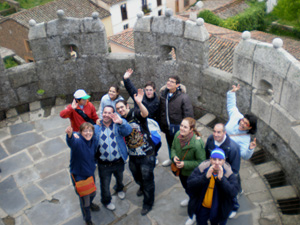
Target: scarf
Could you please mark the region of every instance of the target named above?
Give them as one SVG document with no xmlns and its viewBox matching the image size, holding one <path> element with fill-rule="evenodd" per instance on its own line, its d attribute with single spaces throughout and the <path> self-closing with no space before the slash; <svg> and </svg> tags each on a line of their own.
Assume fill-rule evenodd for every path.
<svg viewBox="0 0 300 225">
<path fill-rule="evenodd" d="M 194 134 L 192 131 L 191 133 L 186 136 L 181 136 L 183 135 L 179 134 L 178 139 L 179 139 L 181 148 L 182 148 L 189 143 L 192 138 Z"/>
</svg>

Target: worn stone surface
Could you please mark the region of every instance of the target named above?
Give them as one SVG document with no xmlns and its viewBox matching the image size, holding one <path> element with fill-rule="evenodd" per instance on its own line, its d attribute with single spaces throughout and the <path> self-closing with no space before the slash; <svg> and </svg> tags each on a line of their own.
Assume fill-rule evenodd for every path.
<svg viewBox="0 0 300 225">
<path fill-rule="evenodd" d="M 11 135 L 15 135 L 23 133 L 28 131 L 32 131 L 34 129 L 34 125 L 31 123 L 22 123 L 18 124 L 10 126 L 10 129 Z"/>
<path fill-rule="evenodd" d="M 37 186 L 34 184 L 30 184 L 23 188 L 24 193 L 26 198 L 32 205 L 37 203 L 45 199 L 45 195 L 43 191 Z"/>
<path fill-rule="evenodd" d="M 6 152 L 0 144 L 0 160 L 6 157 L 7 157 L 8 154 Z"/>
<path fill-rule="evenodd" d="M 16 174 L 14 176 L 15 179 L 17 184 L 21 187 L 26 185 L 36 180 L 40 179 L 40 177 L 35 167 L 31 167 L 29 168 L 23 169 L 23 170 Z"/>
<path fill-rule="evenodd" d="M 39 145 L 39 147 L 46 157 L 51 156 L 58 153 L 62 152 L 68 148 L 68 146 L 66 144 L 61 138 L 58 137 L 56 138 L 46 142 Z"/>
<path fill-rule="evenodd" d="M 40 160 L 38 159 L 42 158 L 42 154 L 38 147 L 34 146 L 31 147 L 30 148 L 29 146 L 28 151 L 30 155 L 33 159 L 35 161 Z"/>
<path fill-rule="evenodd" d="M 69 173 L 68 172 L 64 170 L 64 171 L 58 173 L 50 176 L 38 182 L 38 185 L 42 188 L 49 194 L 50 194 L 70 184 L 70 180 L 68 179 L 69 175 Z"/>
<path fill-rule="evenodd" d="M 296 194 L 295 190 L 293 186 L 284 186 L 282 187 L 272 188 L 271 191 L 273 197 L 277 200 L 289 199 L 293 198 L 297 198 L 297 192 Z"/>
</svg>

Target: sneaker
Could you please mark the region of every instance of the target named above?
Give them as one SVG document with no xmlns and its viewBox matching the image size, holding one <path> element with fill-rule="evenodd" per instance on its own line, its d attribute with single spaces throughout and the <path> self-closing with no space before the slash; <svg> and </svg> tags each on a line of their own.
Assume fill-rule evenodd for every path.
<svg viewBox="0 0 300 225">
<path fill-rule="evenodd" d="M 86 225 L 95 225 L 92 221 L 88 221 L 87 223 L 86 221 Z"/>
<path fill-rule="evenodd" d="M 143 195 L 143 192 L 141 188 L 140 187 L 136 194 L 138 197 L 139 197 Z"/>
<path fill-rule="evenodd" d="M 141 215 L 144 216 L 152 209 L 148 209 L 144 208 L 141 210 Z"/>
<path fill-rule="evenodd" d="M 189 200 L 190 199 L 183 199 L 185 200 L 181 201 L 180 205 L 183 207 L 184 207 L 188 206 Z"/>
<path fill-rule="evenodd" d="M 100 207 L 97 205 L 93 203 L 91 203 L 90 206 L 91 211 L 100 211 Z"/>
<path fill-rule="evenodd" d="M 115 205 L 112 203 L 110 203 L 104 207 L 108 208 L 107 209 L 112 211 L 115 210 Z"/>
<path fill-rule="evenodd" d="M 121 191 L 117 193 L 118 196 L 122 201 L 125 197 L 125 192 L 123 191 Z"/>
<path fill-rule="evenodd" d="M 157 157 L 155 163 L 157 166 L 159 163 L 159 161 Z"/>
<path fill-rule="evenodd" d="M 162 166 L 166 167 L 171 165 L 172 161 L 169 159 L 165 160 L 162 164 Z"/>
<path fill-rule="evenodd" d="M 237 213 L 236 211 L 231 211 L 230 215 L 229 216 L 230 219 L 235 217 Z"/>
<path fill-rule="evenodd" d="M 185 221 L 185 225 L 193 225 L 196 221 L 195 215 L 194 214 L 192 218 L 188 218 L 186 222 Z"/>
</svg>

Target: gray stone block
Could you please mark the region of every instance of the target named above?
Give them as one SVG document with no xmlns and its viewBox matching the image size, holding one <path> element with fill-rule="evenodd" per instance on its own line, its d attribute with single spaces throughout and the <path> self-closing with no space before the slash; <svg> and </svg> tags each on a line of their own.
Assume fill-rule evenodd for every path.
<svg viewBox="0 0 300 225">
<path fill-rule="evenodd" d="M 243 188 L 246 193 L 254 193 L 262 191 L 267 190 L 267 188 L 264 182 L 258 177 L 255 178 L 249 179 L 248 179 L 243 182 Z M 256 185 L 253 185 L 254 184 Z"/>
<path fill-rule="evenodd" d="M 62 127 L 64 126 L 61 127 L 47 131 L 43 132 L 42 135 L 47 137 L 49 138 L 53 138 L 59 136 L 66 133 L 65 132 L 66 127 Z M 65 137 L 64 135 L 64 139 L 65 141 Z"/>
<path fill-rule="evenodd" d="M 18 124 L 10 126 L 10 129 L 11 135 L 16 135 L 30 131 L 31 131 L 35 128 L 34 127 L 32 123 L 21 123 L 19 124 Z"/>
<path fill-rule="evenodd" d="M 54 117 L 47 119 L 35 121 L 35 127 L 37 132 L 40 132 L 47 131 L 55 129 L 59 127 L 63 127 L 66 128 L 70 123 L 69 124 L 69 119 L 63 119 L 58 115 L 54 116 Z"/>
<path fill-rule="evenodd" d="M 0 146 L 0 160 L 1 160 L 7 157 L 8 155 L 1 145 Z"/>
<path fill-rule="evenodd" d="M 279 105 L 278 104 L 274 104 L 273 107 L 270 125 L 286 142 L 288 142 L 290 138 L 291 132 L 291 128 L 292 126 L 296 121 L 290 114 Z"/>
<path fill-rule="evenodd" d="M 284 215 L 283 213 L 282 218 L 282 224 L 294 225 L 298 225 L 300 220 L 300 215 Z"/>
<path fill-rule="evenodd" d="M 19 87 L 16 90 L 17 95 L 20 103 L 26 103 L 36 101 L 38 97 L 37 94 L 38 88 L 38 84 L 36 81 L 35 83 L 31 83 L 27 85 Z"/>
<path fill-rule="evenodd" d="M 17 185 L 13 177 L 14 176 L 10 176 L 4 180 L 1 180 L 0 184 L 1 192 L 5 193 L 9 192 L 9 191 L 17 188 Z"/>
<path fill-rule="evenodd" d="M 162 34 L 170 34 L 174 36 L 183 36 L 184 23 L 185 22 L 178 18 L 163 16 L 159 16 L 161 17 L 154 17 L 152 22 L 151 27 L 152 32 Z"/>
<path fill-rule="evenodd" d="M 9 152 L 11 154 L 13 154 L 22 150 L 35 144 L 44 140 L 44 138 L 40 135 L 34 132 L 30 132 L 22 134 L 21 134 L 17 136 L 14 136 L 8 139 L 3 142 L 6 148 Z"/>
<path fill-rule="evenodd" d="M 212 67 L 209 67 L 203 71 L 203 81 L 202 86 L 203 86 L 208 89 L 209 89 L 213 92 L 217 93 L 221 95 L 218 100 L 218 101 L 224 96 L 226 96 L 226 93 L 231 89 L 232 81 L 232 74 Z"/>
<path fill-rule="evenodd" d="M 79 53 L 87 55 L 104 54 L 108 54 L 108 48 L 106 34 L 107 33 L 103 32 L 101 33 L 89 33 L 80 35 L 80 42 L 82 51 Z"/>
<path fill-rule="evenodd" d="M 247 194 L 248 199 L 254 203 L 261 203 L 266 202 L 273 201 L 273 199 L 269 191 L 270 190 L 267 190 L 263 191 L 250 194 Z"/>
<path fill-rule="evenodd" d="M 197 41 L 191 40 L 187 41 L 182 41 L 176 50 L 176 61 L 182 61 L 190 63 L 199 64 L 201 67 L 203 64 L 203 69 L 208 67 L 208 63 L 209 55 L 208 57 L 209 47 L 209 41 L 201 42 L 201 43 Z M 198 53 L 196 54 L 192 54 L 190 53 L 194 51 Z"/>
<path fill-rule="evenodd" d="M 282 170 L 281 165 L 274 161 L 268 161 L 270 162 L 263 163 L 255 166 L 255 167 L 259 174 L 264 175 L 273 173 L 278 172 L 280 172 Z"/>
<path fill-rule="evenodd" d="M 273 90 L 273 97 L 277 104 L 278 103 L 280 102 L 281 92 L 283 84 L 283 79 L 282 77 L 278 75 L 276 70 L 271 70 L 266 67 L 265 68 L 265 64 L 255 64 L 254 69 L 253 83 L 252 86 L 260 91 L 267 91 L 263 89 L 265 88 L 265 82 L 268 82 L 272 87 L 269 88 Z"/>
<path fill-rule="evenodd" d="M 234 54 L 233 63 L 233 76 L 251 85 L 252 83 L 253 77 L 253 73 L 254 63 L 251 58 L 250 60 L 242 55 L 236 53 Z"/>
<path fill-rule="evenodd" d="M 48 157 L 61 152 L 68 148 L 68 147 L 64 141 L 59 137 L 58 137 L 54 139 L 53 139 L 39 145 L 39 147 L 46 157 Z"/>
<path fill-rule="evenodd" d="M 0 206 L 7 214 L 12 215 L 18 213 L 25 207 L 28 205 L 22 194 L 19 189 L 15 188 L 16 189 L 12 189 L 7 192 L 2 192 L 1 190 L 0 197 Z"/>
<path fill-rule="evenodd" d="M 5 159 L 0 163 L 0 167 L 2 171 L 1 174 L 2 177 L 6 177 L 18 171 L 22 170 L 28 166 L 32 164 L 32 160 L 29 157 L 25 152 L 21 152 L 20 154 L 13 155 L 12 157 Z"/>
<path fill-rule="evenodd" d="M 23 188 L 23 191 L 27 200 L 29 201 L 31 205 L 33 205 L 41 201 L 46 197 L 44 193 L 39 187 L 34 184 L 29 184 L 29 185 Z"/>
<path fill-rule="evenodd" d="M 36 61 L 37 62 L 41 60 L 43 60 L 49 58 L 50 52 L 50 50 L 48 44 L 48 39 L 46 38 L 39 38 L 41 39 L 29 40 L 32 51 L 33 56 Z"/>
<path fill-rule="evenodd" d="M 134 27 L 134 31 L 139 32 L 150 32 L 151 30 L 151 19 L 154 17 L 150 16 L 145 16 L 141 18 L 139 18 L 137 19 L 135 24 Z"/>
<path fill-rule="evenodd" d="M 289 83 L 294 83 L 299 85 L 300 81 L 300 62 L 296 60 L 292 60 L 292 61 L 289 68 L 287 76 L 287 81 L 291 82 Z"/>
<path fill-rule="evenodd" d="M 47 36 L 50 37 L 61 35 L 63 36 L 65 35 L 66 36 L 70 34 L 77 34 L 81 32 L 82 24 L 82 20 L 77 18 L 74 18 L 66 17 L 62 19 L 53 20 L 47 23 Z"/>
<path fill-rule="evenodd" d="M 197 122 L 199 122 L 204 125 L 207 125 L 213 122 L 216 118 L 216 116 L 210 113 L 205 114 L 204 116 L 197 120 Z"/>
<path fill-rule="evenodd" d="M 129 225 L 127 224 L 136 225 L 142 224 L 145 225 L 150 225 L 152 224 L 150 219 L 146 216 L 141 216 L 140 211 L 140 209 L 137 209 L 129 215 L 117 222 L 116 225 Z"/>
<path fill-rule="evenodd" d="M 51 158 L 48 158 L 36 164 L 35 166 L 37 169 L 40 175 L 41 179 L 43 179 L 46 177 L 56 173 L 68 167 L 69 165 L 69 157 L 70 153 L 69 152 L 65 152 Z"/>
<path fill-rule="evenodd" d="M 286 186 L 274 188 L 271 189 L 271 193 L 275 200 L 281 200 L 286 199 L 297 198 L 297 193 L 295 191 L 294 187 L 289 185 L 290 186 Z"/>
<path fill-rule="evenodd" d="M 100 32 L 105 34 L 105 27 L 101 20 L 99 18 L 95 19 L 94 19 L 91 17 L 86 17 L 82 19 L 81 30 L 84 33 L 98 33 Z"/>
<path fill-rule="evenodd" d="M 252 98 L 251 111 L 253 113 L 261 119 L 267 124 L 271 124 L 270 123 L 272 112 L 273 107 L 274 103 L 274 100 L 268 96 L 262 95 L 257 94 L 257 90 L 253 90 Z"/>
<path fill-rule="evenodd" d="M 134 61 L 135 55 L 130 53 L 126 53 L 122 54 L 118 53 L 111 53 L 107 58 L 107 63 L 108 69 L 110 73 L 116 75 L 116 74 L 120 74 L 122 76 L 119 78 L 122 78 L 127 69 L 130 68 L 134 69 L 135 67 L 135 63 Z M 111 78 L 107 77 L 106 78 L 107 81 L 110 82 L 112 81 L 113 76 L 111 75 L 110 74 Z"/>
<path fill-rule="evenodd" d="M 31 221 L 32 225 L 42 225 L 40 224 L 49 225 L 60 224 L 61 222 L 66 220 L 76 215 L 80 211 L 78 198 L 76 195 L 72 186 L 69 187 L 61 191 L 53 196 L 54 201 L 48 201 L 46 200 L 26 210 L 25 209 L 25 214 L 28 218 Z"/>
<path fill-rule="evenodd" d="M 69 173 L 65 170 L 62 171 L 56 174 L 50 176 L 38 182 L 38 185 L 49 194 L 50 194 L 57 191 L 58 190 L 63 188 L 66 186 L 70 185 L 71 180 L 70 179 Z"/>
<path fill-rule="evenodd" d="M 46 32 L 45 23 L 43 22 L 41 23 L 39 23 L 34 26 L 30 27 L 28 35 L 29 40 L 39 39 L 42 38 L 46 38 Z"/>
<path fill-rule="evenodd" d="M 40 101 L 37 101 L 33 102 L 29 104 L 30 110 L 31 111 L 32 111 L 36 110 L 41 109 L 41 102 Z"/>
<path fill-rule="evenodd" d="M 300 142 L 300 125 L 296 126 L 295 126 L 291 128 L 291 134 L 289 143 L 291 148 L 292 148 L 296 155 L 300 158 L 300 148 L 299 150 Z"/>
<path fill-rule="evenodd" d="M 33 82 L 37 82 L 38 80 L 38 76 L 36 72 L 36 68 L 35 63 L 27 63 L 22 65 L 21 65 L 12 68 L 7 72 L 10 83 L 12 87 L 13 88 L 17 88 L 22 86 L 27 85 Z"/>
<path fill-rule="evenodd" d="M 20 215 L 22 216 L 17 216 L 19 217 L 15 218 L 15 225 L 30 225 L 30 224 L 26 218 L 26 216 L 24 215 Z"/>
<path fill-rule="evenodd" d="M 31 146 L 33 147 L 29 147 L 27 150 L 30 155 L 33 159 L 35 161 L 37 161 L 42 158 L 42 154 L 40 150 L 35 146 Z"/>
<path fill-rule="evenodd" d="M 10 108 L 12 109 L 7 110 L 6 114 L 6 118 L 9 118 L 14 117 L 18 115 L 17 110 L 14 108 Z"/>
<path fill-rule="evenodd" d="M 254 53 L 253 60 L 256 63 L 264 66 L 268 70 L 275 72 L 275 70 L 278 76 L 282 78 L 286 78 L 289 66 L 290 66 L 290 61 L 295 59 L 290 54 L 283 49 L 281 48 L 275 49 L 272 44 L 264 43 L 258 43 L 256 46 Z"/>
<path fill-rule="evenodd" d="M 15 179 L 18 186 L 20 187 L 28 185 L 28 184 L 37 180 L 41 178 L 40 177 L 35 167 L 32 167 L 24 169 L 16 174 L 13 175 Z"/>
<path fill-rule="evenodd" d="M 262 211 L 260 216 L 263 218 L 267 219 L 271 221 L 271 224 L 281 224 L 280 219 L 278 214 L 278 210 L 274 202 L 268 202 L 270 203 L 261 204 L 261 207 Z"/>
<path fill-rule="evenodd" d="M 196 22 L 195 22 L 188 20 L 185 23 L 184 38 L 201 42 L 204 42 L 208 40 L 209 38 L 209 34 L 204 25 L 197 25 Z"/>
<path fill-rule="evenodd" d="M 255 224 L 253 222 L 254 218 L 253 220 L 253 215 L 249 213 L 250 214 L 240 215 L 239 214 L 234 218 L 229 220 L 228 224 L 231 225 L 242 225 L 240 224 L 247 225 L 251 225 Z"/>
<path fill-rule="evenodd" d="M 284 81 L 283 83 L 283 87 L 281 95 L 280 104 L 283 107 L 296 119 L 300 120 L 300 100 L 299 102 L 300 96 L 300 82 L 296 83 L 294 82 L 290 82 Z"/>
</svg>

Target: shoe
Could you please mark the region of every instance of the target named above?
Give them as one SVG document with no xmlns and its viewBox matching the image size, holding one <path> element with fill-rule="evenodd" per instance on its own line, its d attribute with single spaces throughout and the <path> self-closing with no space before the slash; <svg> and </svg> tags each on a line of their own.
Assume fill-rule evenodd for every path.
<svg viewBox="0 0 300 225">
<path fill-rule="evenodd" d="M 105 206 L 106 208 L 112 211 L 115 210 L 115 205 L 113 203 L 109 203 L 109 204 Z"/>
<path fill-rule="evenodd" d="M 141 215 L 144 216 L 150 211 L 151 211 L 151 209 L 147 209 L 143 208 L 141 211 Z"/>
<path fill-rule="evenodd" d="M 122 201 L 125 197 L 125 192 L 123 191 L 121 191 L 117 193 L 118 196 Z"/>
<path fill-rule="evenodd" d="M 188 218 L 186 222 L 185 221 L 185 225 L 193 225 L 196 221 L 195 215 L 194 214 L 192 218 Z"/>
<path fill-rule="evenodd" d="M 172 161 L 169 159 L 167 160 L 165 160 L 162 164 L 162 166 L 166 167 L 171 165 Z"/>
<path fill-rule="evenodd" d="M 159 163 L 159 161 L 157 157 L 155 163 L 157 166 Z"/>
<path fill-rule="evenodd" d="M 185 200 L 181 201 L 180 205 L 183 207 L 184 207 L 188 206 L 189 200 L 190 199 L 183 199 Z"/>
<path fill-rule="evenodd" d="M 93 203 L 91 203 L 90 206 L 91 211 L 100 211 L 100 207 L 97 205 Z"/>
<path fill-rule="evenodd" d="M 229 216 L 230 219 L 235 217 L 237 213 L 236 211 L 231 211 L 230 215 Z"/>
<path fill-rule="evenodd" d="M 141 189 L 140 187 L 136 194 L 138 197 L 139 197 L 143 195 L 143 191 Z"/>
<path fill-rule="evenodd" d="M 92 221 L 88 221 L 87 223 L 86 221 L 86 225 L 95 225 Z"/>
</svg>

